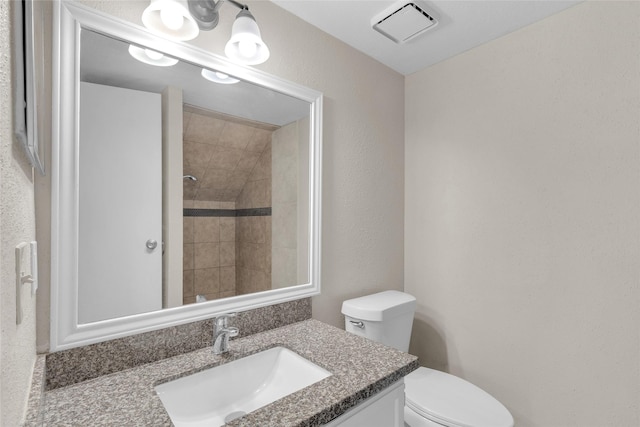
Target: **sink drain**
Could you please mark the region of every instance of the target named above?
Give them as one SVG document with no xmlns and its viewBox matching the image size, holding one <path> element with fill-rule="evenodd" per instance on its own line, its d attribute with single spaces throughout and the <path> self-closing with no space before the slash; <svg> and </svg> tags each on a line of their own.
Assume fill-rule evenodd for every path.
<svg viewBox="0 0 640 427">
<path fill-rule="evenodd" d="M 225 423 L 228 423 L 232 421 L 245 415 L 246 415 L 246 412 L 244 411 L 234 411 L 236 412 L 232 412 L 227 415 L 224 420 Z"/>
</svg>

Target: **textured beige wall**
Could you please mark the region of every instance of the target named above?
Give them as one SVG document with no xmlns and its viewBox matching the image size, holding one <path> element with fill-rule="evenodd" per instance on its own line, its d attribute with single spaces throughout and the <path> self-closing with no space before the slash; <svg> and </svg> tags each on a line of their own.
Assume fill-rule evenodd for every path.
<svg viewBox="0 0 640 427">
<path fill-rule="evenodd" d="M 169 86 L 162 91 L 162 226 L 163 254 L 162 268 L 163 308 L 176 307 L 183 305 L 183 243 L 184 239 L 183 232 L 183 167 L 183 106 L 182 89 Z"/>
<path fill-rule="evenodd" d="M 35 173 L 35 199 L 36 235 L 38 243 L 38 259 L 39 279 L 40 283 L 36 305 L 36 347 L 39 354 L 48 351 L 49 347 L 50 289 L 49 285 L 50 281 L 51 213 L 50 209 L 51 167 L 51 120 L 52 88 L 51 81 L 44 82 L 45 96 L 41 101 L 41 117 L 45 127 L 40 133 L 41 143 L 45 148 L 45 176 Z M 43 16 L 43 32 L 47 41 L 52 39 L 46 35 L 52 34 L 53 17 L 53 1 L 34 1 L 34 9 L 40 9 Z M 43 58 L 43 74 L 49 77 L 52 73 L 52 60 L 51 43 L 44 43 L 45 49 L 45 58 Z"/>
<path fill-rule="evenodd" d="M 23 322 L 16 326 L 16 293 L 14 248 L 19 243 L 35 240 L 34 194 L 33 171 L 14 135 L 13 110 L 14 99 L 12 93 L 15 77 L 12 71 L 13 57 L 10 19 L 12 15 L 14 3 L 2 1 L 0 5 L 0 92 L 2 99 L 0 106 L 0 323 L 1 327 L 0 340 L 0 426 L 18 426 L 23 418 L 35 357 L 35 297 L 31 296 L 30 285 L 22 286 L 22 294 Z"/>
<path fill-rule="evenodd" d="M 271 245 L 272 249 L 272 288 L 279 288 L 309 282 L 308 246 L 309 242 L 309 211 L 308 207 L 309 193 L 309 117 L 293 122 L 273 132 L 272 139 L 272 221 L 273 229 Z"/>
<path fill-rule="evenodd" d="M 631 427 L 640 425 L 640 340 L 639 237 L 640 227 L 640 2 L 587 2 L 413 75 L 406 80 L 405 290 L 417 296 L 419 302 L 411 351 L 420 356 L 422 364 L 446 370 L 470 380 L 500 399 L 512 412 L 518 426 L 608 426 Z"/>
<path fill-rule="evenodd" d="M 261 27 L 261 31 L 271 50 L 271 58 L 259 68 L 318 90 L 324 93 L 322 255 L 322 295 L 313 298 L 313 317 L 343 328 L 344 321 L 340 311 L 342 300 L 386 289 L 402 289 L 403 281 L 404 127 L 404 77 L 268 2 L 251 2 L 250 7 Z M 219 39 L 226 42 L 226 36 Z"/>
<path fill-rule="evenodd" d="M 300 283 L 307 283 L 308 279 L 303 282 L 297 282 L 298 252 L 297 244 L 298 218 L 298 167 L 299 123 L 295 121 L 272 132 L 272 212 L 271 265 L 272 288 L 280 288 Z"/>
<path fill-rule="evenodd" d="M 262 35 L 271 50 L 271 58 L 257 68 L 320 91 L 324 93 L 324 165 L 323 172 L 322 295 L 313 299 L 313 317 L 337 326 L 344 325 L 340 312 L 341 302 L 345 299 L 385 289 L 402 289 L 403 278 L 404 96 L 404 77 L 267 1 L 250 1 L 249 6 L 260 26 Z M 192 43 L 222 56 L 237 9 L 227 4 L 222 9 L 220 25 L 214 30 L 200 35 Z M 104 1 L 82 0 L 87 5 L 138 24 L 148 1 Z M 41 331 L 49 325 L 39 324 Z"/>
</svg>

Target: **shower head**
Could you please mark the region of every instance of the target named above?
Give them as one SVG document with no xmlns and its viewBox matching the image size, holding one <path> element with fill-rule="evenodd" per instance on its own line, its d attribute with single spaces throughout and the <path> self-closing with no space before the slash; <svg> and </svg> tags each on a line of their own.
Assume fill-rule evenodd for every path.
<svg viewBox="0 0 640 427">
<path fill-rule="evenodd" d="M 197 181 L 197 178 L 195 176 L 191 175 L 185 175 L 184 174 L 183 179 L 188 179 L 195 182 Z"/>
</svg>

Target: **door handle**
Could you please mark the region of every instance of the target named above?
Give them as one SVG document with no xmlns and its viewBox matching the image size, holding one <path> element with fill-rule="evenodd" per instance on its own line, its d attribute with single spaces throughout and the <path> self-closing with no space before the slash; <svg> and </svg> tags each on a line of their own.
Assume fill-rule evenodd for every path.
<svg viewBox="0 0 640 427">
<path fill-rule="evenodd" d="M 158 245 L 157 241 L 153 239 L 148 239 L 146 243 L 146 247 L 150 250 L 152 250 L 156 249 L 157 245 Z"/>
</svg>

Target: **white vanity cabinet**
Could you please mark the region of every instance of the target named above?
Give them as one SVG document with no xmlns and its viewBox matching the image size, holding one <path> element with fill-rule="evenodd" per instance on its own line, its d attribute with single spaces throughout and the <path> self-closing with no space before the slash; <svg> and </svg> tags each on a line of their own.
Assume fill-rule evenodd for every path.
<svg viewBox="0 0 640 427">
<path fill-rule="evenodd" d="M 364 426 L 371 427 L 404 427 L 404 406 L 405 402 L 404 391 L 404 380 L 401 379 L 386 389 L 376 394 L 325 425 L 331 427 L 360 427 Z"/>
</svg>

